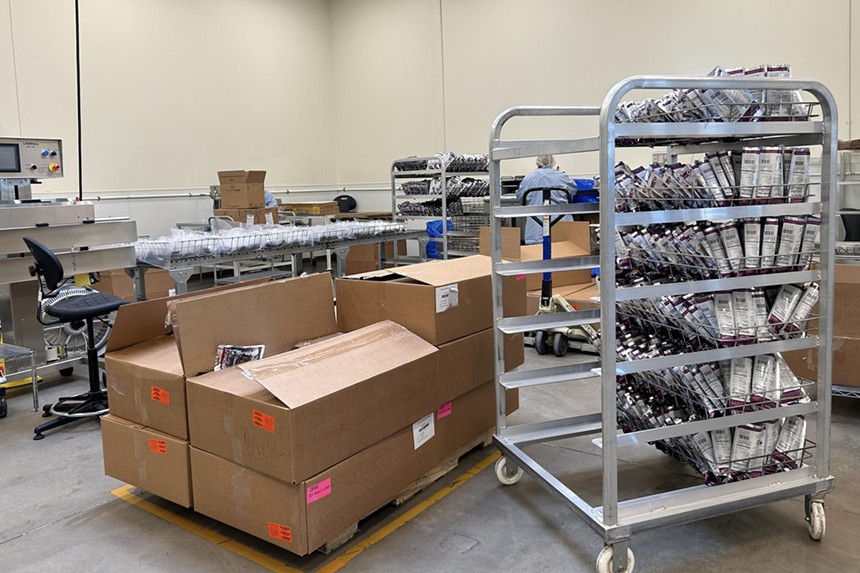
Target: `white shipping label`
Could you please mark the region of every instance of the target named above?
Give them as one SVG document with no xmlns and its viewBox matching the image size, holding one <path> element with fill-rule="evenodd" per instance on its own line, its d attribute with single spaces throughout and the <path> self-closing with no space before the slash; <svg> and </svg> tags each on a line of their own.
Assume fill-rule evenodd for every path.
<svg viewBox="0 0 860 573">
<path fill-rule="evenodd" d="M 436 288 L 435 295 L 436 313 L 444 312 L 450 308 L 457 307 L 459 303 L 458 296 L 458 284 L 454 284 Z"/>
<path fill-rule="evenodd" d="M 432 438 L 435 436 L 435 416 L 433 412 L 415 422 L 412 426 L 414 449 L 417 449 Z"/>
<path fill-rule="evenodd" d="M 255 215 L 252 213 L 246 215 L 246 225 L 254 225 L 255 223 Z"/>
<path fill-rule="evenodd" d="M 268 225 L 273 225 L 274 223 L 273 215 L 272 213 L 267 211 L 265 215 L 265 223 Z"/>
</svg>

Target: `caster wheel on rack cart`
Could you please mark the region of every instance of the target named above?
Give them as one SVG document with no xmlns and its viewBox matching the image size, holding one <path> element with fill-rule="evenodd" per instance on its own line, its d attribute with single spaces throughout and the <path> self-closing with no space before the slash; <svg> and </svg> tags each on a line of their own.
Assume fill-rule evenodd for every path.
<svg viewBox="0 0 860 573">
<path fill-rule="evenodd" d="M 5 398 L 0 398 L 0 418 L 6 418 L 8 413 L 8 407 L 7 402 Z"/>
<path fill-rule="evenodd" d="M 826 522 L 823 502 L 818 502 L 811 502 L 809 505 L 809 514 L 807 517 L 809 535 L 813 540 L 820 541 L 824 536 L 826 528 Z"/>
<path fill-rule="evenodd" d="M 536 331 L 535 336 L 534 347 L 538 354 L 542 355 L 547 354 L 550 350 L 550 342 L 548 334 L 546 331 Z"/>
<path fill-rule="evenodd" d="M 66 367 L 68 368 L 63 368 L 58 371 L 61 376 L 66 377 L 72 376 L 74 372 L 74 367 Z"/>
<path fill-rule="evenodd" d="M 561 333 L 555 333 L 553 337 L 553 351 L 556 356 L 561 357 L 565 356 L 568 351 L 569 347 L 569 342 L 567 336 Z"/>
<path fill-rule="evenodd" d="M 521 468 L 517 467 L 515 472 L 509 473 L 507 466 L 507 459 L 503 456 L 495 463 L 495 472 L 497 477 L 501 484 L 509 486 L 517 483 L 523 475 L 523 472 Z"/>
<path fill-rule="evenodd" d="M 607 545 L 603 548 L 598 556 L 596 564 L 596 569 L 597 573 L 616 573 L 613 569 L 613 551 L 612 546 Z M 632 573 L 634 566 L 634 557 L 631 549 L 627 548 L 627 567 L 620 573 Z"/>
</svg>

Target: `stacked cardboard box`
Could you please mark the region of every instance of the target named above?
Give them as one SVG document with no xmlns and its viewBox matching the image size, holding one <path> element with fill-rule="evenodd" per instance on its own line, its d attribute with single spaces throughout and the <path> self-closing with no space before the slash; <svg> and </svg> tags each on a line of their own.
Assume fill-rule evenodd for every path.
<svg viewBox="0 0 860 573">
<path fill-rule="evenodd" d="M 213 214 L 218 217 L 229 217 L 234 221 L 247 224 L 255 224 L 259 225 L 268 224 L 270 225 L 279 223 L 278 208 L 276 207 L 268 208 L 240 209 L 230 208 L 214 209 Z"/>
<path fill-rule="evenodd" d="M 100 272 L 100 281 L 91 286 L 101 292 L 118 296 L 130 302 L 136 301 L 131 277 L 122 269 L 113 269 Z M 146 298 L 150 299 L 170 296 L 175 288 L 175 283 L 166 270 L 160 269 L 148 269 L 144 274 Z"/>
<path fill-rule="evenodd" d="M 345 272 L 347 275 L 358 274 L 378 270 L 382 268 L 379 254 L 379 246 L 374 244 L 352 246 L 346 258 L 346 263 Z M 389 241 L 384 244 L 384 253 L 385 259 L 390 260 L 395 258 L 395 247 L 397 256 L 401 256 L 406 255 L 407 250 L 405 241 L 399 241 L 395 242 Z"/>
<path fill-rule="evenodd" d="M 256 209 L 265 207 L 265 199 L 264 186 L 266 171 L 250 171 L 235 170 L 231 171 L 218 171 L 220 187 L 220 206 L 224 209 Z"/>
<path fill-rule="evenodd" d="M 213 368 L 217 344 L 266 343 L 268 353 L 289 350 L 297 341 L 334 332 L 333 312 L 326 323 L 323 319 L 293 323 L 282 318 L 286 316 L 300 317 L 308 301 L 330 301 L 330 278 L 318 276 L 266 284 L 255 283 L 240 287 L 231 286 L 169 299 L 156 299 L 124 306 L 119 309 L 107 348 L 106 367 L 110 415 L 103 418 L 103 442 L 106 473 L 185 507 L 192 506 L 192 492 L 189 468 L 189 437 L 185 378 Z M 193 335 L 180 345 L 177 327 L 179 320 L 192 328 Z"/>
<path fill-rule="evenodd" d="M 339 330 L 348 332 L 380 320 L 388 319 L 403 325 L 438 348 L 440 352 L 440 386 L 446 393 L 443 399 L 450 400 L 495 379 L 491 271 L 490 259 L 485 256 L 473 256 L 448 261 L 432 262 L 344 277 L 336 281 Z M 503 310 L 504 316 L 522 316 L 526 314 L 526 281 L 516 277 L 506 277 L 503 282 L 505 306 Z M 504 335 L 505 370 L 510 371 L 524 362 L 523 338 L 521 334 Z M 508 391 L 506 401 L 516 407 L 519 398 L 515 391 Z"/>
<path fill-rule="evenodd" d="M 552 273 L 553 294 L 560 294 L 577 309 L 598 308 L 592 297 L 598 294 L 589 270 L 577 270 Z M 560 258 L 584 256 L 591 254 L 591 245 L 589 223 L 578 221 L 574 222 L 560 222 L 553 226 L 551 234 L 553 258 Z M 520 245 L 520 233 L 518 228 L 502 228 L 502 257 L 509 261 L 533 261 L 542 259 L 542 245 Z M 542 274 L 531 274 L 526 276 L 527 294 L 527 314 L 537 314 L 541 293 Z M 490 246 L 489 227 L 480 229 L 479 250 L 482 255 L 490 255 Z"/>
<path fill-rule="evenodd" d="M 296 214 L 311 215 L 333 215 L 339 213 L 339 204 L 335 201 L 311 201 L 309 202 L 282 202 L 281 206 L 284 210 L 292 212 Z"/>
</svg>

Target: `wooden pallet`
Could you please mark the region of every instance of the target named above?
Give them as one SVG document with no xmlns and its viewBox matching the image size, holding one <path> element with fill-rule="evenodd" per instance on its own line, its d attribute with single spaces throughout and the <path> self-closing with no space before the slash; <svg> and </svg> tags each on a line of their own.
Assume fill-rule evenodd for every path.
<svg viewBox="0 0 860 573">
<path fill-rule="evenodd" d="M 403 505 L 419 493 L 433 485 L 437 481 L 455 469 L 458 465 L 461 458 L 479 446 L 485 448 L 492 444 L 492 437 L 495 430 L 488 430 L 451 454 L 426 473 L 404 489 L 388 502 L 398 506 Z M 358 533 L 360 522 L 356 522 L 317 550 L 322 553 L 327 555 L 349 541 Z M 366 518 L 385 506 L 383 506 L 364 517 Z"/>
</svg>

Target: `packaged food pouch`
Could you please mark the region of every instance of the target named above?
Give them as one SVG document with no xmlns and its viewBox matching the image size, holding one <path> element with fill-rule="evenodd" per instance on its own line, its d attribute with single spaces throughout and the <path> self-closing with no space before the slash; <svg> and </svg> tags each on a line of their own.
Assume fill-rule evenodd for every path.
<svg viewBox="0 0 860 573">
<path fill-rule="evenodd" d="M 710 196 L 716 201 L 718 206 L 723 206 L 727 204 L 725 195 L 721 187 L 712 167 L 707 161 L 705 161 L 696 163 L 694 169 L 698 171 L 705 182 L 706 189 Z"/>
<path fill-rule="evenodd" d="M 788 171 L 788 176 L 787 180 L 788 188 L 788 196 L 790 202 L 804 202 L 809 194 L 808 188 L 810 177 L 810 152 L 809 148 L 796 148 L 792 151 L 791 162 Z"/>
<path fill-rule="evenodd" d="M 715 474 L 719 474 L 719 469 L 717 465 L 714 452 L 712 439 L 709 433 L 705 432 L 700 432 L 693 435 L 693 440 L 703 460 L 710 471 Z"/>
<path fill-rule="evenodd" d="M 751 392 L 751 388 L 753 361 L 751 358 L 742 357 L 731 359 L 728 394 L 728 407 L 735 410 L 742 411 L 748 404 Z"/>
<path fill-rule="evenodd" d="M 772 111 L 771 116 L 778 117 L 781 121 L 790 118 L 791 94 L 791 90 L 767 90 L 765 97 L 765 101 Z M 766 77 L 771 78 L 788 78 L 791 76 L 790 71 L 790 66 L 786 64 L 766 65 Z"/>
<path fill-rule="evenodd" d="M 730 471 L 732 456 L 732 433 L 731 428 L 720 428 L 710 432 L 712 440 L 715 459 L 719 473 L 725 475 Z"/>
<path fill-rule="evenodd" d="M 781 404 L 787 404 L 801 402 L 808 399 L 804 388 L 801 381 L 791 370 L 780 353 L 776 353 L 777 367 L 777 375 L 778 399 Z"/>
<path fill-rule="evenodd" d="M 790 469 L 797 469 L 802 463 L 807 426 L 806 421 L 802 416 L 792 416 L 786 418 L 782 425 L 778 439 L 773 451 L 773 458 Z"/>
<path fill-rule="evenodd" d="M 755 356 L 753 368 L 753 373 L 751 385 L 751 403 L 762 403 L 772 398 L 771 394 L 775 388 L 776 378 L 776 361 L 772 356 L 766 355 Z"/>
<path fill-rule="evenodd" d="M 705 153 L 705 159 L 710 166 L 714 174 L 721 189 L 721 192 L 723 196 L 730 199 L 732 197 L 733 193 L 730 182 L 717 153 Z"/>
<path fill-rule="evenodd" d="M 738 197 L 742 206 L 750 203 L 758 189 L 760 157 L 761 152 L 759 148 L 749 147 L 744 149 L 742 155 Z"/>
<path fill-rule="evenodd" d="M 729 265 L 734 274 L 738 273 L 743 269 L 744 263 L 744 253 L 739 233 L 737 227 L 732 223 L 724 223 L 718 227 L 718 231 L 723 244 Z"/>
<path fill-rule="evenodd" d="M 738 344 L 747 344 L 755 342 L 756 328 L 756 323 L 755 308 L 752 296 L 752 291 L 748 290 L 736 290 L 732 292 L 732 303 L 735 322 L 735 326 Z"/>
<path fill-rule="evenodd" d="M 776 469 L 773 463 L 773 459 L 772 454 L 778 439 L 781 427 L 781 422 L 778 420 L 770 420 L 762 423 L 765 429 L 764 436 L 764 451 L 766 456 L 765 461 L 765 473 L 772 473 Z"/>
<path fill-rule="evenodd" d="M 761 65 L 751 68 L 747 68 L 744 73 L 745 77 L 750 78 L 763 78 L 766 74 L 766 65 Z M 755 101 L 759 103 L 764 103 L 765 99 L 764 96 L 763 89 L 759 88 L 760 89 L 753 89 L 749 90 L 750 94 Z M 766 109 L 762 115 L 767 115 Z"/>
<path fill-rule="evenodd" d="M 705 319 L 708 326 L 708 331 L 710 339 L 714 341 L 719 340 L 719 325 L 716 317 L 716 313 L 713 295 L 709 294 L 705 294 L 694 297 L 694 302 Z"/>
<path fill-rule="evenodd" d="M 702 364 L 694 369 L 696 376 L 701 378 L 702 382 L 709 390 L 708 394 L 712 399 L 718 408 L 725 408 L 726 404 L 725 392 L 721 381 L 709 364 Z"/>
<path fill-rule="evenodd" d="M 777 253 L 776 264 L 777 269 L 783 271 L 790 270 L 796 266 L 802 243 L 805 220 L 797 217 L 784 217 L 782 227 L 780 234 L 779 245 Z"/>
<path fill-rule="evenodd" d="M 714 293 L 715 314 L 717 319 L 720 339 L 720 346 L 734 346 L 736 342 L 736 334 L 732 295 L 730 291 L 723 291 Z"/>
<path fill-rule="evenodd" d="M 797 263 L 800 269 L 804 269 L 810 264 L 815 253 L 815 246 L 818 240 L 820 229 L 820 218 L 815 216 L 807 216 L 803 234 L 803 238 L 801 243 L 800 252 Z"/>
<path fill-rule="evenodd" d="M 743 219 L 743 229 L 744 237 L 743 248 L 745 256 L 744 261 L 744 269 L 750 274 L 757 272 L 760 264 L 761 254 L 761 236 L 762 226 L 760 220 L 756 218 Z"/>
<path fill-rule="evenodd" d="M 764 470 L 766 463 L 767 455 L 765 448 L 766 431 L 764 426 L 759 424 L 752 424 L 747 426 L 750 430 L 752 439 L 747 472 L 750 478 L 758 477 L 764 474 Z"/>
<path fill-rule="evenodd" d="M 719 151 L 717 154 L 720 163 L 727 178 L 729 184 L 729 188 L 726 194 L 729 199 L 735 194 L 736 181 L 735 174 L 731 159 L 727 151 Z"/>
<path fill-rule="evenodd" d="M 802 289 L 794 285 L 782 285 L 779 291 L 769 314 L 767 321 L 773 333 L 780 333 L 791 316 L 803 293 Z"/>
<path fill-rule="evenodd" d="M 751 458 L 755 448 L 755 441 L 759 438 L 759 434 L 763 432 L 763 429 L 756 429 L 756 427 L 751 425 L 743 425 L 735 428 L 732 445 L 731 456 L 731 464 L 730 469 L 732 474 L 741 474 L 747 472 L 750 466 Z"/>
<path fill-rule="evenodd" d="M 765 147 L 760 150 L 759 159 L 758 185 L 755 195 L 756 203 L 768 203 L 771 197 L 778 197 L 782 190 L 782 151 L 777 147 Z"/>
<path fill-rule="evenodd" d="M 805 333 L 808 321 L 813 310 L 819 299 L 819 288 L 817 284 L 813 283 L 806 288 L 783 330 L 786 333 L 792 338 L 799 338 Z"/>
<path fill-rule="evenodd" d="M 755 289 L 752 294 L 755 311 L 756 333 L 756 338 L 759 343 L 772 341 L 776 338 L 770 331 L 768 327 L 768 309 L 765 294 L 760 290 Z"/>
<path fill-rule="evenodd" d="M 710 253 L 713 257 L 721 276 L 724 277 L 729 277 L 733 275 L 732 267 L 728 259 L 718 230 L 714 227 L 710 227 L 705 230 L 705 237 L 708 243 Z"/>
<path fill-rule="evenodd" d="M 777 246 L 779 225 L 779 219 L 774 217 L 764 218 L 762 229 L 762 235 L 760 269 L 770 269 L 774 266 L 775 260 L 775 255 Z"/>
</svg>

